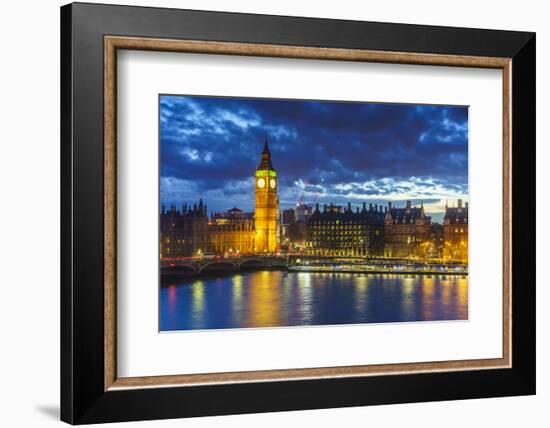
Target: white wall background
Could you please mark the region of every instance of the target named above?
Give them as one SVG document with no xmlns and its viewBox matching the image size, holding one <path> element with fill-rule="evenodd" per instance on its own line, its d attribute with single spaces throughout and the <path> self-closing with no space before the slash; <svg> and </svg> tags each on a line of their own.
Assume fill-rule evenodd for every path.
<svg viewBox="0 0 550 428">
<path fill-rule="evenodd" d="M 59 51 L 59 6 L 64 3 L 57 0 L 3 2 L 0 13 L 1 49 L 0 84 L 0 267 L 0 392 L 0 425 L 10 427 L 40 427 L 58 425 L 59 389 Z M 149 0 L 123 2 L 128 4 L 304 16 L 533 31 L 537 31 L 537 110 L 538 240 L 538 265 L 542 267 L 550 256 L 550 252 L 544 244 L 550 238 L 549 225 L 541 215 L 550 209 L 550 197 L 543 183 L 550 183 L 548 129 L 543 127 L 550 113 L 545 97 L 549 96 L 549 75 L 550 29 L 547 22 L 549 15 L 544 2 L 532 0 L 514 1 L 503 0 L 495 1 L 464 0 L 445 4 L 438 0 L 394 0 L 390 2 L 360 2 L 353 0 L 302 2 L 287 0 L 264 2 L 241 0 Z M 500 427 L 547 426 L 550 420 L 547 409 L 550 402 L 549 334 L 550 316 L 543 305 L 550 297 L 543 272 L 539 271 L 537 296 L 538 396 L 309 411 L 148 422 L 139 425 L 166 427 L 174 426 L 201 427 L 357 426 L 458 427 L 491 425 Z"/>
</svg>

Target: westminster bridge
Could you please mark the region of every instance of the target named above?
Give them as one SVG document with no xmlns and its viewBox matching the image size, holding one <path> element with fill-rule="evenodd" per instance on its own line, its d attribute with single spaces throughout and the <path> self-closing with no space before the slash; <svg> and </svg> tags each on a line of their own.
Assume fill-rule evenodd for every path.
<svg viewBox="0 0 550 428">
<path fill-rule="evenodd" d="M 218 256 L 211 258 L 204 257 L 200 258 L 165 259 L 161 261 L 161 270 L 162 274 L 198 274 L 210 272 L 227 272 L 254 269 L 261 269 L 286 268 L 288 265 L 288 258 L 280 256 L 249 255 L 251 256 L 242 256 L 224 257 Z"/>
<path fill-rule="evenodd" d="M 220 256 L 165 259 L 161 261 L 161 271 L 163 275 L 196 275 L 220 272 L 235 272 L 243 270 L 282 269 L 296 272 L 375 273 L 406 274 L 437 274 L 468 275 L 468 267 L 466 263 L 437 260 L 423 260 L 376 258 L 333 256 L 316 256 L 297 254 L 288 254 L 284 255 L 244 255 L 224 257 Z"/>
</svg>

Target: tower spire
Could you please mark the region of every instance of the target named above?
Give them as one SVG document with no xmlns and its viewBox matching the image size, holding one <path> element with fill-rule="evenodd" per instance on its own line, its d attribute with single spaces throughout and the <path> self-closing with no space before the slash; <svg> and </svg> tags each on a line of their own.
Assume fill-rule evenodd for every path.
<svg viewBox="0 0 550 428">
<path fill-rule="evenodd" d="M 264 146 L 261 155 L 261 160 L 257 170 L 270 170 L 274 171 L 274 168 L 271 161 L 271 155 L 268 144 L 268 139 L 266 135 L 264 142 Z"/>
</svg>

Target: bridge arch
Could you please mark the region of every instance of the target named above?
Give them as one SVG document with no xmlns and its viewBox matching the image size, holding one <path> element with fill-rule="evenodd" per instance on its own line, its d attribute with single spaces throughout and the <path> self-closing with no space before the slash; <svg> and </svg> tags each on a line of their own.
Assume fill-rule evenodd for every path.
<svg viewBox="0 0 550 428">
<path fill-rule="evenodd" d="M 169 264 L 165 264 L 161 266 L 162 272 L 168 274 L 172 273 L 176 274 L 187 273 L 199 273 L 199 269 L 197 265 L 193 263 L 183 263 L 179 262 L 177 263 Z"/>
<path fill-rule="evenodd" d="M 215 260 L 211 261 L 201 265 L 198 269 L 198 273 L 200 273 L 206 270 L 216 270 L 211 267 L 215 267 L 222 268 L 220 267 L 230 268 L 230 270 L 235 270 L 239 267 L 234 262 L 227 260 Z M 219 269 L 222 270 L 227 270 L 225 269 Z"/>
<path fill-rule="evenodd" d="M 247 259 L 243 259 L 239 260 L 238 264 L 238 268 L 245 267 L 267 266 L 266 260 L 265 260 L 261 258 L 245 258 Z"/>
</svg>

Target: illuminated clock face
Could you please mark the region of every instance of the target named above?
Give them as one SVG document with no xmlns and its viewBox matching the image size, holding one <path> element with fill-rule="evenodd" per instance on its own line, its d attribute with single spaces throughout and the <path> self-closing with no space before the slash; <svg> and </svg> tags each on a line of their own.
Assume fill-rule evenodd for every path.
<svg viewBox="0 0 550 428">
<path fill-rule="evenodd" d="M 260 188 L 264 188 L 266 183 L 265 184 L 265 179 L 263 178 L 259 178 L 257 182 L 258 187 Z"/>
<path fill-rule="evenodd" d="M 270 181 L 270 185 L 271 189 L 274 189 L 276 187 L 276 183 L 275 179 L 272 178 Z"/>
</svg>

